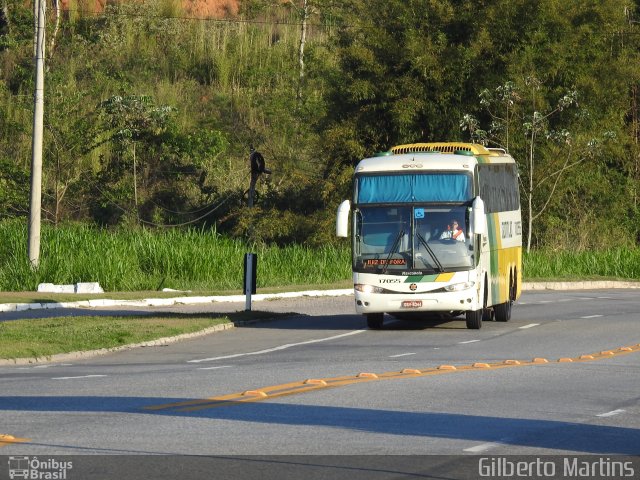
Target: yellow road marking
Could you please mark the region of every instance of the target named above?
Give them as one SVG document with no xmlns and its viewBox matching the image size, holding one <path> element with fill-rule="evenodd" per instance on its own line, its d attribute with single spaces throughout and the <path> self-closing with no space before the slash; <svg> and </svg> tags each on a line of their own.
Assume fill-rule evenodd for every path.
<svg viewBox="0 0 640 480">
<path fill-rule="evenodd" d="M 15 437 L 12 435 L 4 434 L 0 434 L 0 448 L 11 444 L 28 442 L 30 440 L 26 438 L 21 438 Z"/>
<path fill-rule="evenodd" d="M 359 383 L 406 378 L 410 378 L 457 373 L 463 371 L 478 371 L 550 364 L 549 359 L 537 357 L 529 361 L 511 359 L 493 363 L 478 362 L 468 365 L 457 366 L 449 365 L 441 365 L 437 367 L 420 369 L 406 368 L 401 371 L 396 371 L 381 373 L 360 373 L 356 375 L 319 379 L 313 379 L 270 386 L 225 395 L 145 407 L 144 410 L 154 411 L 163 410 L 174 410 L 180 412 L 191 412 L 225 406 L 238 405 L 329 388 L 334 388 Z M 596 353 L 581 355 L 572 358 L 566 357 L 559 358 L 555 363 L 563 363 L 572 364 L 610 358 L 640 351 L 640 344 L 627 347 L 622 347 L 612 350 L 607 350 Z M 0 434 L 0 447 L 3 438 Z"/>
</svg>

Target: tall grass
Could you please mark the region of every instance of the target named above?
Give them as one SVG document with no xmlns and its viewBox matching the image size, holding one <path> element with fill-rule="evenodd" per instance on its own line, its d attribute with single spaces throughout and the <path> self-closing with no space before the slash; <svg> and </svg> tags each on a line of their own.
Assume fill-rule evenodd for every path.
<svg viewBox="0 0 640 480">
<path fill-rule="evenodd" d="M 331 283 L 350 278 L 349 250 L 328 246 L 318 249 L 295 246 L 281 248 L 273 246 L 254 246 L 222 236 L 212 231 L 182 230 L 155 231 L 145 230 L 107 230 L 81 225 L 70 225 L 56 228 L 42 226 L 40 266 L 34 272 L 26 258 L 27 232 L 24 222 L 0 221 L 0 291 L 33 291 L 39 283 L 70 284 L 81 282 L 98 282 L 107 291 L 157 290 L 161 287 L 202 291 L 211 290 L 241 290 L 243 282 L 243 257 L 246 252 L 258 253 L 258 287 Z"/>
<path fill-rule="evenodd" d="M 548 280 L 563 279 L 567 280 L 607 278 L 614 279 L 636 280 L 640 279 L 640 249 L 632 249 L 620 247 L 594 251 L 551 251 L 545 250 L 533 251 L 523 257 L 523 274 L 524 280 Z"/>
<path fill-rule="evenodd" d="M 243 281 L 243 257 L 246 252 L 258 253 L 258 288 L 335 283 L 350 278 L 350 253 L 347 247 L 326 246 L 314 249 L 298 245 L 283 247 L 260 245 L 249 245 L 241 241 L 228 238 L 209 230 L 174 230 L 158 231 L 143 229 L 128 229 L 109 230 L 77 224 L 54 228 L 44 224 L 42 231 L 40 266 L 36 271 L 31 268 L 27 259 L 27 235 L 26 222 L 15 220 L 0 221 L 0 291 L 34 291 L 39 283 L 70 284 L 81 282 L 99 282 L 106 291 L 125 291 L 156 290 L 163 287 L 186 290 L 241 290 Z M 570 252 L 534 251 L 524 256 L 523 281 L 564 279 L 569 280 L 607 278 L 635 280 L 640 279 L 640 249 L 619 248 L 599 251 Z"/>
</svg>

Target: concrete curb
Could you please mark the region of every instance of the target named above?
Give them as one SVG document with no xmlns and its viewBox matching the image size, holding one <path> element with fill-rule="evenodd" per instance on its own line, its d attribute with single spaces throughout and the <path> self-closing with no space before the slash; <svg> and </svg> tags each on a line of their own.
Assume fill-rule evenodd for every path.
<svg viewBox="0 0 640 480">
<path fill-rule="evenodd" d="M 589 281 L 567 282 L 559 281 L 561 282 L 536 282 L 524 283 L 522 287 L 523 291 L 548 290 L 564 290 L 568 291 L 573 290 L 590 290 L 613 289 L 635 289 L 640 288 L 640 282 L 620 281 Z"/>
<path fill-rule="evenodd" d="M 5 312 L 46 309 L 81 308 L 95 308 L 116 306 L 149 307 L 232 302 L 245 302 L 245 295 L 231 295 L 229 296 L 197 296 L 191 297 L 187 296 L 170 298 L 153 298 L 137 300 L 124 300 L 102 299 L 66 302 L 30 303 L 18 303 L 0 304 L 0 312 Z M 577 290 L 622 289 L 635 289 L 640 288 L 640 282 L 618 281 L 580 281 L 578 282 L 529 282 L 522 285 L 522 291 L 557 290 Z M 347 296 L 353 294 L 353 289 L 339 289 L 335 290 L 319 290 L 265 294 L 252 294 L 252 301 L 260 301 L 284 298 L 334 296 Z"/>
<path fill-rule="evenodd" d="M 229 296 L 205 296 L 162 298 L 153 298 L 137 300 L 118 300 L 106 299 L 86 300 L 74 302 L 25 303 L 0 304 L 0 312 L 5 312 L 46 309 L 79 308 L 93 308 L 117 306 L 148 307 L 214 303 L 237 302 L 245 302 L 245 295 L 233 295 Z M 284 298 L 330 296 L 344 296 L 353 294 L 353 289 L 343 289 L 339 290 L 319 290 L 295 292 L 289 292 L 270 294 L 252 294 L 252 301 L 260 301 Z"/>
</svg>

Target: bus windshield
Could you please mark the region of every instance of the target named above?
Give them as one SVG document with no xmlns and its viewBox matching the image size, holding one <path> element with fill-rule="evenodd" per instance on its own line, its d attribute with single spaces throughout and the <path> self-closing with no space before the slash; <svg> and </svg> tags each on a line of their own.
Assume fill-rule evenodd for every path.
<svg viewBox="0 0 640 480">
<path fill-rule="evenodd" d="M 423 273 L 438 273 L 469 270 L 475 266 L 473 240 L 469 235 L 469 212 L 466 206 L 403 205 L 399 206 L 362 206 L 355 211 L 354 262 L 354 270 L 365 273 L 401 274 L 408 271 L 419 271 Z"/>
</svg>

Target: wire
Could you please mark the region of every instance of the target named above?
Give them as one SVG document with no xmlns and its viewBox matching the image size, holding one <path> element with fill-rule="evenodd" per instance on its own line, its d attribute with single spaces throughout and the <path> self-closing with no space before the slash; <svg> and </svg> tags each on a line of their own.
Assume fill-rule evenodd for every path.
<svg viewBox="0 0 640 480">
<path fill-rule="evenodd" d="M 190 221 L 185 222 L 178 224 L 158 224 L 141 219 L 138 220 L 144 224 L 158 227 L 169 228 L 185 226 L 196 222 L 204 218 L 212 213 L 226 203 L 234 194 L 229 194 L 226 198 L 221 201 L 218 205 L 206 213 L 199 217 Z"/>
<path fill-rule="evenodd" d="M 174 214 L 179 215 L 189 215 L 198 213 L 205 210 L 206 209 L 210 208 L 211 206 L 215 204 L 215 202 L 211 204 L 205 206 L 192 211 L 184 212 L 174 211 L 167 208 L 157 203 L 151 199 L 148 200 L 148 201 L 164 211 Z"/>
<path fill-rule="evenodd" d="M 226 197 L 216 206 L 202 215 L 195 219 L 185 222 L 177 224 L 159 224 L 142 219 L 138 219 L 139 222 L 144 224 L 158 227 L 169 228 L 185 226 L 197 222 L 202 219 L 209 215 L 215 211 L 227 202 L 233 195 L 233 192 Z M 132 211 L 127 209 L 123 207 L 119 204 L 114 201 L 108 194 L 98 187 L 94 187 L 106 198 L 108 202 L 112 204 L 123 212 L 126 213 L 133 213 Z"/>
</svg>

